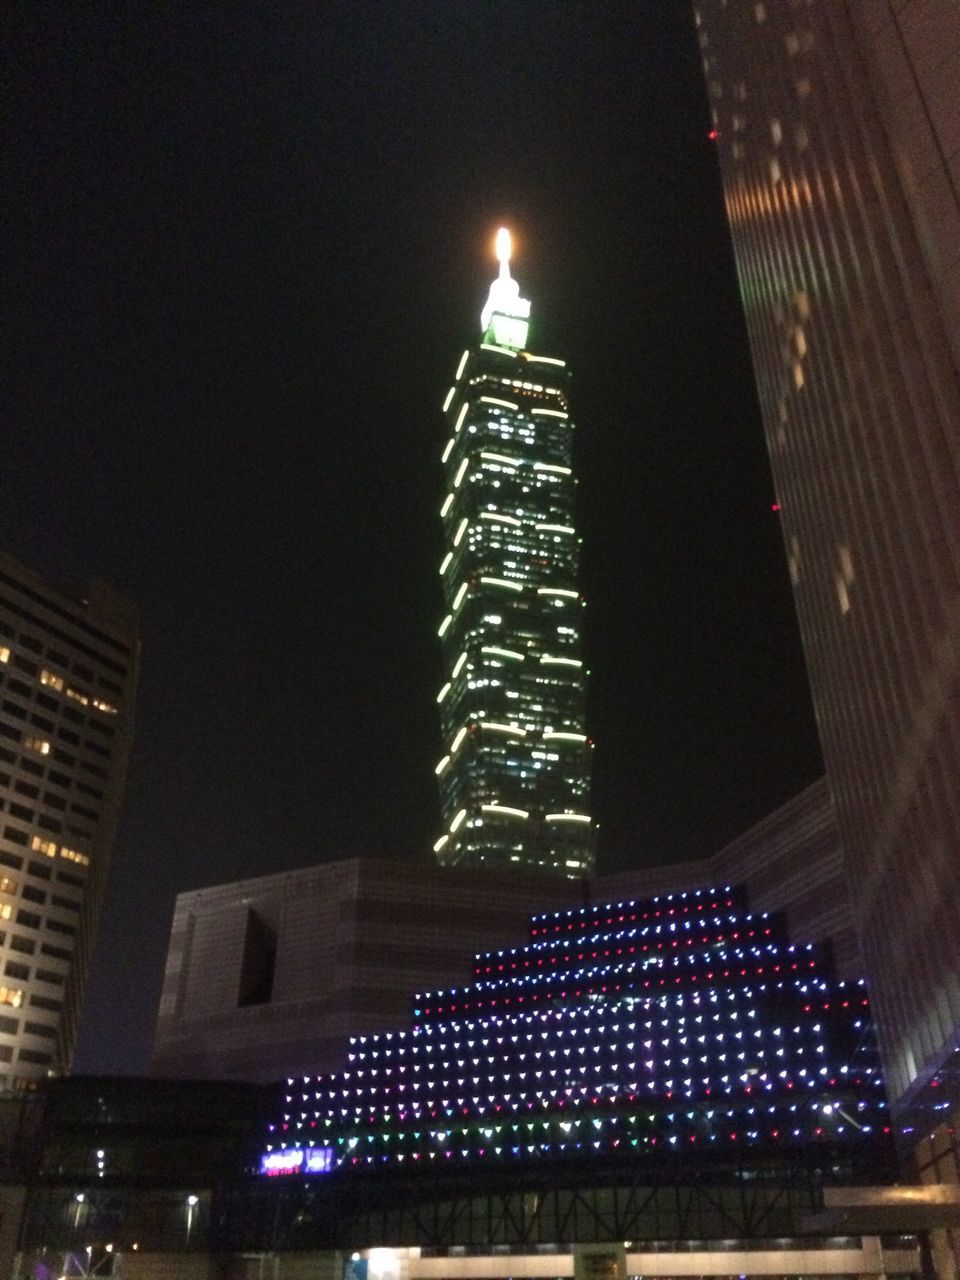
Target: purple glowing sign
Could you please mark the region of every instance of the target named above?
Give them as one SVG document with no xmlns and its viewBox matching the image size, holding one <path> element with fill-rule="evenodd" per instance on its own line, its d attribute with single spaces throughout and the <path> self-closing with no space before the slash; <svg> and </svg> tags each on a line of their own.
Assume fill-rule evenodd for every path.
<svg viewBox="0 0 960 1280">
<path fill-rule="evenodd" d="M 269 1152 L 262 1155 L 260 1165 L 260 1173 L 269 1176 L 279 1176 L 297 1174 L 310 1175 L 328 1173 L 334 1168 L 335 1158 L 335 1150 L 331 1147 L 312 1147 Z"/>
</svg>

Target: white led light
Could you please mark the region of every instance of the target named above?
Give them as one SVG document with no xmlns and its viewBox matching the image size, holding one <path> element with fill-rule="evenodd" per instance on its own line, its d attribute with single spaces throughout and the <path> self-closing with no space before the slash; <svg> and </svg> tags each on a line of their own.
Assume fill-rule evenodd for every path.
<svg viewBox="0 0 960 1280">
<path fill-rule="evenodd" d="M 448 614 L 442 622 L 438 630 L 438 636 L 441 637 L 445 634 L 452 622 L 452 615 Z"/>
<path fill-rule="evenodd" d="M 582 743 L 588 742 L 585 735 L 573 732 L 563 731 L 545 731 L 543 735 L 544 740 L 549 740 L 574 741 Z"/>
<path fill-rule="evenodd" d="M 534 462 L 534 471 L 547 472 L 555 474 L 568 475 L 572 475 L 572 469 L 565 466 L 550 464 L 539 462 Z"/>
<path fill-rule="evenodd" d="M 544 416 L 549 416 L 564 420 L 567 420 L 569 415 L 565 412 L 546 408 L 533 408 L 531 412 L 535 415 Z"/>
<path fill-rule="evenodd" d="M 462 824 L 466 816 L 467 812 L 465 809 L 461 809 L 454 818 L 450 826 L 450 835 L 456 832 Z"/>
<path fill-rule="evenodd" d="M 546 820 L 550 822 L 565 821 L 583 823 L 588 824 L 592 822 L 592 818 L 588 815 L 573 813 L 555 813 L 546 815 Z"/>
<path fill-rule="evenodd" d="M 464 725 L 457 733 L 451 745 L 450 751 L 451 755 L 456 753 L 463 741 L 467 733 L 467 729 Z"/>
<path fill-rule="evenodd" d="M 503 579 L 486 576 L 481 576 L 480 581 L 483 585 L 503 587 L 518 592 L 522 591 L 522 584 Z"/>
<path fill-rule="evenodd" d="M 453 558 L 453 552 L 447 552 L 442 561 L 439 572 L 442 577 L 446 572 Z"/>
<path fill-rule="evenodd" d="M 459 382 L 469 357 L 469 350 L 465 350 L 462 355 L 461 359 L 459 363 L 455 377 L 455 381 Z"/>
<path fill-rule="evenodd" d="M 449 836 L 445 834 L 437 840 L 433 847 L 433 852 L 438 852 L 449 842 Z"/>
<path fill-rule="evenodd" d="M 445 755 L 438 763 L 435 767 L 435 774 L 439 776 L 443 773 L 450 763 L 451 756 Z"/>
<path fill-rule="evenodd" d="M 573 535 L 575 532 L 575 528 L 569 526 L 545 523 L 538 523 L 535 527 L 538 531 L 559 533 Z"/>
<path fill-rule="evenodd" d="M 445 447 L 440 461 L 445 464 L 447 461 L 455 443 L 455 437 L 451 437 L 448 441 Z"/>
<path fill-rule="evenodd" d="M 537 588 L 537 594 L 542 595 L 557 596 L 566 598 L 579 599 L 579 593 L 575 590 L 556 588 Z"/>
<path fill-rule="evenodd" d="M 481 349 L 495 352 L 499 354 L 506 355 L 517 359 L 518 352 L 492 344 L 482 343 L 481 345 Z"/>
<path fill-rule="evenodd" d="M 480 402 L 506 408 L 515 411 L 519 409 L 519 404 L 489 396 L 480 396 Z"/>
<path fill-rule="evenodd" d="M 436 702 L 441 703 L 450 691 L 451 685 L 448 681 L 442 688 L 437 696 Z"/>
<path fill-rule="evenodd" d="M 464 458 L 459 467 L 454 482 L 454 489 L 458 489 L 465 475 L 469 465 L 469 458 Z"/>
<path fill-rule="evenodd" d="M 442 408 L 442 412 L 446 413 L 456 392 L 456 387 L 452 386 L 449 390 L 444 400 Z"/>
<path fill-rule="evenodd" d="M 466 401 L 461 407 L 460 411 L 456 420 L 454 430 L 454 435 L 458 434 L 463 424 L 464 419 L 468 411 L 469 405 Z"/>
<path fill-rule="evenodd" d="M 454 679 L 458 676 L 466 661 L 468 656 L 466 651 L 462 651 L 453 669 L 451 678 Z"/>
<path fill-rule="evenodd" d="M 485 731 L 493 731 L 522 737 L 526 735 L 526 730 L 517 725 L 511 725 L 488 721 L 480 721 L 480 728 Z"/>
<path fill-rule="evenodd" d="M 480 513 L 480 518 L 493 522 L 509 524 L 518 527 L 522 527 L 522 521 L 515 517 L 505 515 L 502 513 L 485 511 Z"/>
<path fill-rule="evenodd" d="M 488 451 L 482 451 L 480 455 L 482 460 L 494 461 L 505 465 L 516 466 L 521 465 L 521 459 Z"/>
<path fill-rule="evenodd" d="M 499 814 L 525 819 L 529 818 L 529 812 L 521 809 L 495 804 L 483 804 L 481 807 L 482 813 Z"/>
<path fill-rule="evenodd" d="M 454 495 L 451 491 L 446 497 L 440 511 L 441 517 L 445 517 L 448 513 L 454 501 Z"/>
<path fill-rule="evenodd" d="M 525 656 L 522 652 L 514 651 L 496 646 L 482 646 L 480 652 L 516 660 L 524 660 Z"/>
<path fill-rule="evenodd" d="M 579 668 L 583 665 L 581 660 L 549 655 L 543 655 L 540 659 L 541 664 L 558 665 L 565 665 Z"/>
<path fill-rule="evenodd" d="M 458 591 L 453 604 L 453 609 L 454 611 L 458 610 L 466 596 L 469 588 L 467 582 L 463 582 Z"/>
<path fill-rule="evenodd" d="M 454 547 L 458 546 L 467 530 L 468 526 L 468 519 L 463 518 L 454 537 Z"/>
<path fill-rule="evenodd" d="M 528 353 L 524 353 L 524 358 L 530 362 L 539 363 L 543 363 L 562 367 L 566 367 L 566 362 L 562 360 L 554 358 L 538 356 Z"/>
</svg>

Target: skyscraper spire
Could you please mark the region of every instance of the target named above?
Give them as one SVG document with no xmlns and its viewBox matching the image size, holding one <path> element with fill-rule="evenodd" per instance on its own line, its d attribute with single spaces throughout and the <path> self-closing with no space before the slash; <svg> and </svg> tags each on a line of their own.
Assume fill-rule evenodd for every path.
<svg viewBox="0 0 960 1280">
<path fill-rule="evenodd" d="M 528 323 L 531 305 L 529 301 L 520 297 L 519 283 L 510 276 L 511 236 L 507 228 L 501 227 L 497 232 L 496 251 L 499 262 L 499 274 L 491 284 L 487 301 L 481 315 L 481 329 L 486 339 L 504 346 L 519 349 L 525 347 L 529 327 Z"/>
<path fill-rule="evenodd" d="M 580 653 L 580 597 L 576 587 L 578 541 L 573 523 L 575 482 L 571 466 L 572 425 L 568 417 L 564 361 L 526 351 L 530 305 L 509 273 L 510 233 L 502 228 L 497 237 L 499 268 L 482 315 L 482 339 L 464 353 L 444 406 L 451 434 L 443 453 L 448 492 L 441 508 L 447 549 L 440 569 L 447 612 L 439 628 L 446 678 L 438 696 L 446 751 L 436 769 L 440 784 L 444 830 L 434 848 L 445 865 L 538 871 L 578 878 L 593 873 L 594 826 L 589 810 L 591 746 L 584 727 L 585 673 Z"/>
</svg>

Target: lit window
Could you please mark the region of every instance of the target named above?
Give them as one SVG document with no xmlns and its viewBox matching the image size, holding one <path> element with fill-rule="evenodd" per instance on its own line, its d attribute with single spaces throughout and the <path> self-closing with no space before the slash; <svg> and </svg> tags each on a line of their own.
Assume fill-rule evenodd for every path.
<svg viewBox="0 0 960 1280">
<path fill-rule="evenodd" d="M 24 745 L 27 749 L 32 750 L 44 755 L 50 754 L 50 745 L 49 741 L 36 737 L 27 736 L 24 740 Z"/>
<path fill-rule="evenodd" d="M 6 646 L 0 646 L 0 662 L 5 663 L 9 663 L 10 653 L 10 649 Z"/>
<path fill-rule="evenodd" d="M 57 853 L 57 846 L 55 842 L 45 839 L 38 835 L 34 835 L 31 842 L 31 849 L 36 852 L 40 852 L 51 858 L 55 857 Z"/>
<path fill-rule="evenodd" d="M 8 921 L 11 917 L 13 908 L 11 903 L 0 904 L 0 918 Z"/>
<path fill-rule="evenodd" d="M 62 692 L 64 688 L 64 682 L 62 678 L 47 670 L 43 669 L 40 674 L 40 680 L 43 685 L 50 687 Z"/>
<path fill-rule="evenodd" d="M 92 705 L 98 710 L 106 714 L 114 715 L 118 714 L 118 708 L 107 702 L 96 698 L 92 700 Z"/>
<path fill-rule="evenodd" d="M 60 850 L 60 857 L 82 866 L 88 866 L 90 861 L 89 856 L 80 852 L 64 846 Z"/>
<path fill-rule="evenodd" d="M 89 698 L 85 695 L 74 689 L 68 686 L 65 691 L 67 697 L 85 706 L 89 705 Z"/>
<path fill-rule="evenodd" d="M 0 875 L 0 892 L 10 894 L 15 894 L 18 887 L 18 882 L 11 877 L 4 875 Z"/>
<path fill-rule="evenodd" d="M 4 986 L 0 986 L 0 1004 L 6 1004 L 16 1008 L 21 1006 L 23 998 L 23 994 L 22 990 L 8 988 Z"/>
</svg>

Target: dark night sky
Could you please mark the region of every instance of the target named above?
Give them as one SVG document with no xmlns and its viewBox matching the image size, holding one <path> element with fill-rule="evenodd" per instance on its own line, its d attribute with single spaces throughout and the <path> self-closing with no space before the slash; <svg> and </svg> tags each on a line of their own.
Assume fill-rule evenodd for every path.
<svg viewBox="0 0 960 1280">
<path fill-rule="evenodd" d="M 4 276 L 9 337 L 0 517 L 0 543 L 55 582 L 76 589 L 96 573 L 130 594 L 142 607 L 143 663 L 134 764 L 77 1064 L 84 1071 L 143 1071 L 176 891 L 347 856 L 425 858 L 437 833 L 437 719 L 442 399 L 486 294 L 495 226 L 508 221 L 518 240 L 514 271 L 534 305 L 534 350 L 565 357 L 573 369 L 591 729 L 598 743 L 594 786 L 602 871 L 708 853 L 818 776 L 820 766 L 726 230 L 692 23 L 685 0 L 347 1 L 329 4 L 24 5 L 8 30 L 10 114 Z"/>
</svg>

